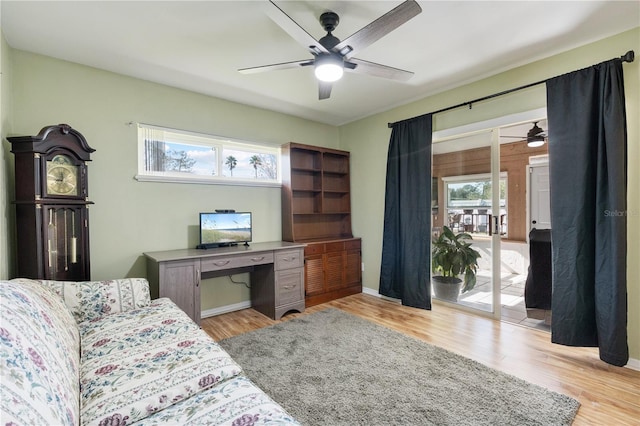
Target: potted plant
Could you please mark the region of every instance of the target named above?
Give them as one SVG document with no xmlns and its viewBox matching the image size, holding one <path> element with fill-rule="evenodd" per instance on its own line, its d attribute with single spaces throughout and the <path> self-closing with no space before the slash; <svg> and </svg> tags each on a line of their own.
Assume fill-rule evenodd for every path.
<svg viewBox="0 0 640 426">
<path fill-rule="evenodd" d="M 477 260 L 480 256 L 479 252 L 473 248 L 468 241 L 474 239 L 466 232 L 455 234 L 445 225 L 442 231 L 432 244 L 432 270 L 434 274 L 432 280 L 435 296 L 440 299 L 457 302 L 462 287 L 462 293 L 469 291 L 474 288 L 476 281 L 476 273 L 478 266 Z"/>
</svg>

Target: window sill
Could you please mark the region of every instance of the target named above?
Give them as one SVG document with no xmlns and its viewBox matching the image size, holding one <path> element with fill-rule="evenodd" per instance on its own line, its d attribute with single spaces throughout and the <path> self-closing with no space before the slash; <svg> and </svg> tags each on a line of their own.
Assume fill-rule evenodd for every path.
<svg viewBox="0 0 640 426">
<path fill-rule="evenodd" d="M 222 179 L 200 178 L 189 178 L 173 176 L 163 176 L 141 175 L 138 174 L 133 177 L 140 182 L 157 182 L 170 183 L 193 184 L 218 185 L 239 186 L 264 187 L 274 187 L 279 188 L 282 186 L 281 182 L 273 181 L 257 181 L 250 179 L 236 179 L 228 178 Z"/>
</svg>

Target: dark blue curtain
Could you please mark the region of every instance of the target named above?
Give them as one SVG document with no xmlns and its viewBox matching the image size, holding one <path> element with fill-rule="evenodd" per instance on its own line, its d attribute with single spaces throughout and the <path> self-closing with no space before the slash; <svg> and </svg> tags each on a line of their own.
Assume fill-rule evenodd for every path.
<svg viewBox="0 0 640 426">
<path fill-rule="evenodd" d="M 547 83 L 547 105 L 549 136 L 553 279 L 552 313 L 552 342 L 572 346 L 597 346 L 603 361 L 618 366 L 628 363 L 626 269 L 627 185 L 626 120 L 622 63 L 619 58 L 581 70 L 551 79 Z"/>
<path fill-rule="evenodd" d="M 430 288 L 430 246 L 431 224 L 431 168 L 432 116 L 429 115 L 393 124 L 388 154 L 386 184 L 382 258 L 379 290 L 380 294 L 391 297 L 401 299 L 403 305 L 426 309 L 431 309 Z"/>
</svg>

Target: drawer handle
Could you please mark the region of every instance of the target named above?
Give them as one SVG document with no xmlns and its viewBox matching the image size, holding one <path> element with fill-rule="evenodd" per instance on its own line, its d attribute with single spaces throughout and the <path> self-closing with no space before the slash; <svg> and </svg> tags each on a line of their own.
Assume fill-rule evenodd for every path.
<svg viewBox="0 0 640 426">
<path fill-rule="evenodd" d="M 223 266 L 227 265 L 230 261 L 228 260 L 225 260 L 221 261 L 214 261 L 214 264 L 217 266 Z"/>
<path fill-rule="evenodd" d="M 283 289 L 288 290 L 296 287 L 297 286 L 295 283 L 294 285 L 286 286 L 288 285 L 283 286 Z"/>
<path fill-rule="evenodd" d="M 290 257 L 287 257 L 283 258 L 283 261 L 290 262 L 296 260 L 296 257 L 294 256 Z"/>
<path fill-rule="evenodd" d="M 259 257 L 256 257 L 250 259 L 255 262 L 264 260 L 265 257 L 263 256 Z"/>
</svg>

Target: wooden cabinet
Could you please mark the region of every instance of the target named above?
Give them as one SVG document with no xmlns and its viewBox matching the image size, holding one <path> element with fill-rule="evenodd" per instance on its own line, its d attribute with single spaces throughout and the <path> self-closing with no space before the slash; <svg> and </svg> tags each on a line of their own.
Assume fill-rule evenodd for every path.
<svg viewBox="0 0 640 426">
<path fill-rule="evenodd" d="M 350 183 L 349 152 L 294 143 L 289 143 L 283 146 L 282 155 L 283 178 L 282 201 L 282 238 L 286 241 L 306 243 L 305 254 L 305 296 L 307 306 L 361 292 L 361 240 L 353 237 L 351 228 Z"/>
<path fill-rule="evenodd" d="M 306 305 L 311 306 L 349 295 L 362 292 L 361 277 L 361 240 L 357 238 L 309 243 L 305 249 L 305 267 Z"/>
<path fill-rule="evenodd" d="M 159 263 L 157 271 L 159 275 L 157 282 L 159 287 L 159 296 L 169 298 L 192 318 L 196 323 L 200 324 L 201 312 L 200 292 L 201 268 L 201 259 L 195 259 L 193 260 L 182 260 Z"/>
</svg>

